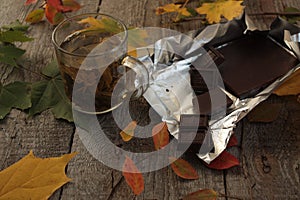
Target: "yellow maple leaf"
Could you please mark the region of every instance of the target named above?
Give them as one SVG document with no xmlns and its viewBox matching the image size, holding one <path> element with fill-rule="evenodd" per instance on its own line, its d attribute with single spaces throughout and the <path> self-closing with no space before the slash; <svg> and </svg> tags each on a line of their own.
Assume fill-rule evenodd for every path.
<svg viewBox="0 0 300 200">
<path fill-rule="evenodd" d="M 65 171 L 65 167 L 70 160 L 76 155 L 76 153 L 66 154 L 60 157 L 46 158 L 38 158 L 34 156 L 31 150 L 30 153 L 14 164 L 0 172 L 0 199 L 8 199 L 19 200 L 28 199 L 35 200 L 48 199 L 52 194 L 56 190 L 66 183 L 72 180 L 66 176 Z"/>
<path fill-rule="evenodd" d="M 286 81 L 276 89 L 273 93 L 279 96 L 292 95 L 296 95 L 300 94 L 300 71 L 299 69 L 291 75 Z"/>
<path fill-rule="evenodd" d="M 200 14 L 206 14 L 206 17 L 209 23 L 216 23 L 220 22 L 221 18 L 221 16 L 223 16 L 228 20 L 232 20 L 233 18 L 238 16 L 243 12 L 244 6 L 240 6 L 243 1 L 235 0 L 227 0 L 229 1 L 222 0 L 218 0 L 218 1 L 211 3 L 203 3 L 201 7 L 194 9 Z"/>
<path fill-rule="evenodd" d="M 130 122 L 127 126 L 126 126 L 124 130 L 120 132 L 120 134 L 123 140 L 124 141 L 126 142 L 131 140 L 132 139 L 134 135 L 134 131 L 137 125 L 137 122 L 135 121 Z"/>
<path fill-rule="evenodd" d="M 173 4 L 167 4 L 163 6 L 156 8 L 156 15 L 161 15 L 167 13 L 177 12 L 182 15 L 185 16 L 191 16 L 191 13 L 187 10 L 188 9 L 184 7 L 182 8 L 180 4 L 176 4 L 172 3 Z"/>
</svg>

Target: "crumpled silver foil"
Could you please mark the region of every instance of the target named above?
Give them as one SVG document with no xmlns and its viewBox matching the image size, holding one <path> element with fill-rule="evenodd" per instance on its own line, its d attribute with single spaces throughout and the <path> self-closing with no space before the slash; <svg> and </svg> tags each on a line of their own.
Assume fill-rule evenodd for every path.
<svg viewBox="0 0 300 200">
<path fill-rule="evenodd" d="M 198 113 L 192 101 L 195 96 L 190 84 L 189 70 L 192 62 L 204 54 L 202 46 L 208 43 L 212 44 L 229 41 L 238 37 L 244 34 L 248 31 L 258 30 L 248 17 L 244 15 L 241 19 L 233 20 L 225 24 L 215 24 L 207 27 L 200 32 L 195 31 L 191 33 L 193 43 L 180 36 L 167 37 L 155 42 L 153 53 L 154 55 L 143 56 L 138 59 L 144 63 L 148 70 L 150 77 L 149 82 L 149 86 L 143 96 L 162 118 L 162 120 L 167 122 L 170 133 L 176 138 L 178 138 L 178 127 L 181 114 L 193 114 Z M 300 66 L 296 66 L 285 75 L 275 81 L 258 94 L 250 98 L 241 100 L 231 94 L 227 90 L 222 89 L 225 94 L 234 102 L 230 108 L 230 112 L 220 118 L 209 121 L 209 130 L 197 156 L 201 159 L 208 163 L 215 159 L 225 149 L 230 138 L 237 123 L 261 102 L 265 100 L 271 95 L 273 90 L 282 83 L 288 77 L 293 73 L 300 68 Z M 299 28 L 288 23 L 281 18 L 277 18 L 270 27 L 269 35 L 278 42 L 284 43 L 288 46 L 290 51 L 300 60 L 300 52 L 299 47 L 300 37 Z M 180 52 L 185 59 L 181 59 L 176 56 L 174 52 L 181 51 L 177 49 L 185 50 Z M 212 148 L 215 151 L 211 152 Z"/>
</svg>

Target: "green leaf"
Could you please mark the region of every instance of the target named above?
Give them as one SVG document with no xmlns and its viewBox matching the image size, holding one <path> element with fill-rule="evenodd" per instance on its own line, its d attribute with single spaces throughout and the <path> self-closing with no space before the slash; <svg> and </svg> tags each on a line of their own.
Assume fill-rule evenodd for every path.
<svg viewBox="0 0 300 200">
<path fill-rule="evenodd" d="M 0 83 L 0 119 L 2 119 L 10 112 L 12 108 L 16 108 L 21 109 L 23 110 L 28 108 L 31 106 L 30 91 L 30 85 L 29 83 L 21 82 L 14 82 L 4 86 Z"/>
<path fill-rule="evenodd" d="M 288 7 L 284 9 L 284 12 L 290 12 L 288 13 L 295 12 L 300 12 L 300 10 L 294 7 Z"/>
<path fill-rule="evenodd" d="M 72 108 L 70 100 L 66 96 L 64 88 L 64 84 L 61 78 L 57 64 L 57 62 L 53 61 L 45 67 L 42 71 L 43 74 L 51 78 L 52 79 L 37 82 L 32 84 L 32 92 L 31 96 L 32 106 L 29 111 L 29 115 L 33 116 L 34 115 L 42 112 L 50 108 L 56 118 L 64 119 L 70 122 L 73 122 Z"/>
<path fill-rule="evenodd" d="M 25 52 L 25 50 L 23 50 L 14 46 L 15 45 L 0 45 L 0 62 L 2 62 L 6 64 L 8 64 L 12 66 L 17 66 L 16 59 L 17 59 L 22 56 Z"/>
<path fill-rule="evenodd" d="M 28 30 L 29 26 L 27 25 L 22 25 L 22 24 L 19 20 L 15 20 L 17 21 L 11 23 L 11 24 L 3 26 L 2 27 L 3 29 L 8 30 L 22 31 L 24 32 Z"/>
<path fill-rule="evenodd" d="M 33 23 L 37 23 L 41 21 L 43 18 L 45 14 L 45 13 L 44 9 L 38 9 L 34 10 L 28 14 L 25 20 L 27 22 Z"/>
<path fill-rule="evenodd" d="M 8 31 L 0 32 L 0 41 L 3 42 L 11 43 L 16 42 L 25 42 L 33 40 L 33 39 L 26 36 L 24 32 L 16 30 L 6 30 Z"/>
</svg>

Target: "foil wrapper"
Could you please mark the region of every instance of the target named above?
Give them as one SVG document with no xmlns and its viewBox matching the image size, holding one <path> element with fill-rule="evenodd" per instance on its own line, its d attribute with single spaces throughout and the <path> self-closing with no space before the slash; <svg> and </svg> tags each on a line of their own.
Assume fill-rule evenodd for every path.
<svg viewBox="0 0 300 200">
<path fill-rule="evenodd" d="M 187 39 L 179 35 L 177 36 L 167 37 L 157 41 L 152 47 L 152 54 L 139 57 L 139 60 L 142 61 L 148 70 L 150 77 L 149 82 L 149 86 L 143 96 L 157 113 L 161 116 L 163 121 L 167 122 L 170 133 L 177 139 L 180 119 L 180 114 L 193 114 L 197 113 L 192 101 L 195 95 L 190 85 L 190 79 L 189 70 L 192 63 L 204 54 L 202 47 L 206 44 L 225 43 L 241 36 L 249 31 L 263 31 L 256 28 L 249 18 L 245 15 L 240 19 L 233 20 L 225 24 L 215 24 L 207 27 L 203 30 L 190 32 L 190 35 L 193 41 L 192 43 Z M 234 102 L 230 108 L 230 112 L 219 118 L 210 120 L 209 125 L 209 130 L 197 156 L 208 164 L 224 151 L 237 123 L 261 102 L 265 100 L 271 95 L 273 90 L 282 83 L 288 77 L 293 73 L 300 68 L 299 64 L 286 74 L 269 85 L 258 94 L 250 98 L 240 99 L 231 94 L 222 87 L 223 92 Z M 300 37 L 299 28 L 290 24 L 281 18 L 277 18 L 270 27 L 269 36 L 273 38 L 278 42 L 286 45 L 293 54 L 300 59 L 300 52 L 299 47 Z"/>
</svg>

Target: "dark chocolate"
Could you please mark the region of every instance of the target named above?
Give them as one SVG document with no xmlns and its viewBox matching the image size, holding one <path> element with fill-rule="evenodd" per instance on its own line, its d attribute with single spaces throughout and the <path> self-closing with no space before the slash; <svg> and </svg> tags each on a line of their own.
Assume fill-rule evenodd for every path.
<svg viewBox="0 0 300 200">
<path fill-rule="evenodd" d="M 222 109 L 226 109 L 232 105 L 233 101 L 224 94 L 220 89 L 214 89 L 216 90 L 211 90 L 200 95 L 193 99 L 193 102 L 194 106 L 197 106 L 198 104 L 199 112 L 202 115 L 211 115 L 212 113 L 216 113 L 222 110 Z M 215 104 L 213 109 L 212 111 L 212 107 L 211 98 L 214 98 L 214 104 Z M 220 98 L 220 95 L 222 98 L 223 94 L 225 99 Z"/>
<path fill-rule="evenodd" d="M 272 82 L 278 78 L 285 74 L 299 63 L 299 61 L 283 47 L 278 44 L 268 37 L 256 34 L 252 34 L 218 47 L 217 50 L 224 56 L 225 60 L 218 67 L 227 89 L 236 96 L 240 98 L 247 98 L 255 95 Z"/>
<path fill-rule="evenodd" d="M 195 128 L 199 130 L 206 130 L 208 126 L 208 117 L 204 115 L 194 114 L 182 114 L 180 117 L 180 129 L 188 130 L 191 129 L 195 129 Z"/>
</svg>

